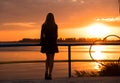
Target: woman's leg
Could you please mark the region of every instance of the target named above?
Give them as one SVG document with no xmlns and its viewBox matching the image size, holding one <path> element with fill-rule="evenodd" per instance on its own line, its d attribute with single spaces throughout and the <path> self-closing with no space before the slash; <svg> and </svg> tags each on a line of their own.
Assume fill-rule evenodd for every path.
<svg viewBox="0 0 120 83">
<path fill-rule="evenodd" d="M 54 53 L 52 54 L 50 54 L 50 59 L 49 70 L 49 74 L 51 77 L 52 73 L 54 64 Z"/>
<path fill-rule="evenodd" d="M 46 61 L 45 65 L 46 69 L 45 67 L 45 73 L 48 73 L 49 65 L 49 57 L 47 53 L 46 55 Z"/>
<path fill-rule="evenodd" d="M 54 58 L 54 53 L 48 54 L 47 52 L 46 57 L 47 55 L 46 64 L 46 71 L 48 74 L 48 79 L 52 79 L 51 75 L 52 75 L 53 66 Z"/>
<path fill-rule="evenodd" d="M 48 79 L 48 75 L 49 65 L 49 57 L 46 53 L 46 57 L 45 68 L 45 79 Z"/>
</svg>

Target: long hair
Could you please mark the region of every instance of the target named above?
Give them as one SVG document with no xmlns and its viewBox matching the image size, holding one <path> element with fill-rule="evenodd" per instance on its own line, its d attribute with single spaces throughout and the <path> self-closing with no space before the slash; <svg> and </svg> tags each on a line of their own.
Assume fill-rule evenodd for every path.
<svg viewBox="0 0 120 83">
<path fill-rule="evenodd" d="M 51 24 L 49 25 L 53 24 L 51 25 L 56 24 L 55 22 L 54 15 L 52 13 L 48 13 L 44 24 Z"/>
</svg>

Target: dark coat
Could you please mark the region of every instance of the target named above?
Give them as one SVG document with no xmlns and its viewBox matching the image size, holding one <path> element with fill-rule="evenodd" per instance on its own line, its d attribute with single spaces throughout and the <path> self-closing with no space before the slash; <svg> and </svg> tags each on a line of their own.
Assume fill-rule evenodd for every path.
<svg viewBox="0 0 120 83">
<path fill-rule="evenodd" d="M 57 32 L 58 28 L 56 24 L 54 25 L 50 25 L 44 24 L 42 25 L 41 36 L 41 52 L 44 53 L 57 53 L 58 51 L 57 41 L 58 33 Z"/>
</svg>

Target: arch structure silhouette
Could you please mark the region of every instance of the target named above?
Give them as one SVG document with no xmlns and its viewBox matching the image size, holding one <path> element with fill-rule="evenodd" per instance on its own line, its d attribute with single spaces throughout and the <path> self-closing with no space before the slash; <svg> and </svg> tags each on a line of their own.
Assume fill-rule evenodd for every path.
<svg viewBox="0 0 120 83">
<path fill-rule="evenodd" d="M 93 42 L 90 46 L 89 50 L 89 54 L 92 60 L 96 62 L 102 64 L 100 65 L 107 66 L 100 61 L 102 60 L 98 60 L 94 59 L 94 57 L 92 55 L 92 48 L 94 45 L 98 45 L 99 44 L 100 46 L 99 42 L 104 42 L 108 39 L 107 38 L 111 37 L 115 37 L 119 39 L 120 41 L 120 36 L 114 35 L 109 35 L 105 37 L 104 36 L 103 40 L 97 40 Z M 120 62 L 120 58 L 119 56 L 118 62 Z"/>
</svg>

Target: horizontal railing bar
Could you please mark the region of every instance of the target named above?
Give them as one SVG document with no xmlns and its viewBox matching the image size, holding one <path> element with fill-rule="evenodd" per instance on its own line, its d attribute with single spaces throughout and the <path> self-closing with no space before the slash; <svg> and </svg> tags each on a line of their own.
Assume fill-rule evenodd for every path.
<svg viewBox="0 0 120 83">
<path fill-rule="evenodd" d="M 41 46 L 41 44 L 37 43 L 0 43 L 0 47 L 10 47 L 23 46 Z M 80 42 L 78 43 L 58 43 L 58 46 L 77 46 L 90 45 L 94 43 L 90 42 Z M 95 44 L 97 45 L 120 45 L 120 42 L 99 42 L 97 43 Z"/>
<path fill-rule="evenodd" d="M 7 61 L 3 62 L 5 61 L 1 62 L 0 63 L 1 64 L 9 64 L 22 63 L 44 63 L 46 61 L 44 60 L 33 60 L 29 61 Z M 88 60 L 71 60 L 71 62 L 94 62 L 96 61 L 92 60 L 86 59 Z M 119 60 L 111 60 L 105 59 L 107 60 L 100 60 L 98 61 L 105 62 L 117 62 Z M 53 62 L 68 62 L 68 60 L 56 60 Z"/>
</svg>

